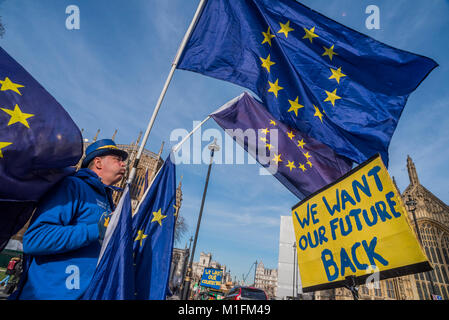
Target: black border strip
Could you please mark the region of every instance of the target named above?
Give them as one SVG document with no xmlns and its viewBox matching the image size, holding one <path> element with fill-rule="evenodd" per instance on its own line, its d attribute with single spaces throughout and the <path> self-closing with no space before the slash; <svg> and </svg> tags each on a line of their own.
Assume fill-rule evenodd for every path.
<svg viewBox="0 0 449 320">
<path fill-rule="evenodd" d="M 379 280 L 383 280 L 411 274 L 430 271 L 433 269 L 429 262 L 425 261 L 426 262 L 422 262 L 410 265 L 400 267 L 379 272 Z M 307 287 L 303 287 L 303 292 L 306 293 L 310 292 L 323 290 L 336 288 L 345 286 L 347 284 L 346 280 L 339 280 L 341 281 L 332 282 L 313 286 Z M 355 279 L 356 285 L 360 285 L 365 284 L 366 279 L 374 273 L 370 273 L 365 275 L 356 277 Z"/>
</svg>

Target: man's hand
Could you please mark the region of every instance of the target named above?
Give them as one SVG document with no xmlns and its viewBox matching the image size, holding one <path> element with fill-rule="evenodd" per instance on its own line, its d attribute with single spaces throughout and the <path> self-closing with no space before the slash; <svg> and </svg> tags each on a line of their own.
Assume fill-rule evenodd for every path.
<svg viewBox="0 0 449 320">
<path fill-rule="evenodd" d="M 100 219 L 98 223 L 99 237 L 100 244 L 102 244 L 102 243 L 104 239 L 107 227 L 107 225 L 103 219 Z"/>
</svg>

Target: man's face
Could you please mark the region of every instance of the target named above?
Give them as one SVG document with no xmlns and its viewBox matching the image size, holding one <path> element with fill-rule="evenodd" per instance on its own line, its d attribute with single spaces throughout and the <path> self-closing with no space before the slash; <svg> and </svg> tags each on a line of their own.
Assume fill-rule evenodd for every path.
<svg viewBox="0 0 449 320">
<path fill-rule="evenodd" d="M 103 183 L 107 185 L 112 185 L 120 181 L 125 173 L 125 163 L 120 156 L 116 155 L 105 155 L 107 156 L 98 157 L 94 159 L 95 163 L 94 167 L 98 170 L 94 170 L 101 178 Z"/>
</svg>

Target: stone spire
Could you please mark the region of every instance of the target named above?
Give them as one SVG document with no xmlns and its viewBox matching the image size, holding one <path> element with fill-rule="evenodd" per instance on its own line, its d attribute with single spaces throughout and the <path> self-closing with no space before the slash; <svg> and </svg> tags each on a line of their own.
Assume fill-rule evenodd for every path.
<svg viewBox="0 0 449 320">
<path fill-rule="evenodd" d="M 416 169 L 414 164 L 410 156 L 407 156 L 407 168 L 411 185 L 419 185 L 419 181 Z"/>
<path fill-rule="evenodd" d="M 140 142 L 142 135 L 142 131 L 140 131 L 139 134 L 138 139 L 136 141 L 135 145 L 138 146 Z"/>
<path fill-rule="evenodd" d="M 164 147 L 164 143 L 166 142 L 163 141 L 160 148 L 158 155 L 159 159 L 160 158 Z"/>
<path fill-rule="evenodd" d="M 118 130 L 116 128 L 115 131 L 111 139 L 114 141 L 115 140 L 115 136 L 116 136 Z"/>
<path fill-rule="evenodd" d="M 96 142 L 97 141 L 100 130 L 101 129 L 98 129 L 96 134 L 92 141 L 92 142 Z"/>
<path fill-rule="evenodd" d="M 392 177 L 393 183 L 399 195 L 401 195 L 401 193 L 398 187 L 394 176 Z"/>
</svg>

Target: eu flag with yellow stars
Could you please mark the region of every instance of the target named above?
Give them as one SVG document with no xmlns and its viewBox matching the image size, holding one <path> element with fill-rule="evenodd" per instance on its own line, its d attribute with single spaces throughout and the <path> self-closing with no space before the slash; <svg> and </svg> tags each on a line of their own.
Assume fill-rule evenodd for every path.
<svg viewBox="0 0 449 320">
<path fill-rule="evenodd" d="M 165 300 L 167 295 L 170 295 L 169 288 L 169 279 L 173 247 L 175 223 L 176 201 L 176 173 L 175 166 L 170 159 L 171 155 L 168 157 L 150 186 L 145 192 L 133 218 L 133 245 L 135 272 L 135 299 L 142 300 Z"/>
<path fill-rule="evenodd" d="M 65 176 L 75 171 L 71 166 L 76 165 L 82 155 L 83 149 L 81 132 L 66 111 L 32 76 L 0 46 L 0 200 L 0 251 L 5 246 L 11 236 L 18 232 L 26 223 L 40 198 L 47 191 Z"/>
<path fill-rule="evenodd" d="M 210 116 L 237 142 L 288 189 L 300 199 L 304 198 L 339 178 L 351 169 L 352 161 L 336 154 L 332 149 L 316 140 L 297 130 L 289 127 L 273 117 L 264 106 L 246 92 L 226 104 Z"/>
<path fill-rule="evenodd" d="M 250 89 L 259 96 L 275 118 L 326 144 L 339 154 L 360 163 L 379 153 L 388 166 L 388 147 L 408 97 L 438 64 L 428 58 L 391 47 L 353 30 L 318 13 L 293 0 L 208 0 L 181 57 L 178 68 L 192 71 L 234 83 Z"/>
<path fill-rule="evenodd" d="M 132 219 L 132 209 L 129 185 L 127 185 L 124 190 L 119 202 L 109 221 L 94 274 L 89 285 L 81 298 L 83 300 L 133 300 L 135 296 L 135 285 L 133 259 Z"/>
</svg>

